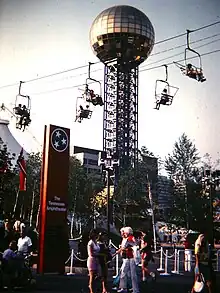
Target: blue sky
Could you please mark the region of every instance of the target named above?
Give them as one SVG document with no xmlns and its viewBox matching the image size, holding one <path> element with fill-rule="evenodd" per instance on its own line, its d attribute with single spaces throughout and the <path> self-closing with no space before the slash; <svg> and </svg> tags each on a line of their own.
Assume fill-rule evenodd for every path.
<svg viewBox="0 0 220 293">
<path fill-rule="evenodd" d="M 220 20 L 220 2 L 216 0 L 185 0 L 111 1 L 37 0 L 0 0 L 0 86 L 15 83 L 21 80 L 29 80 L 37 77 L 87 64 L 90 61 L 97 61 L 90 47 L 89 38 L 89 32 L 92 22 L 101 11 L 111 6 L 123 4 L 132 5 L 142 10 L 150 19 L 155 29 L 156 41 L 175 35 L 183 33 L 188 29 L 194 29 Z M 139 92 L 139 146 L 145 145 L 156 154 L 163 157 L 172 150 L 173 143 L 184 131 L 194 141 L 201 154 L 209 152 L 215 159 L 218 155 L 220 141 L 219 118 L 220 103 L 218 87 L 219 79 L 220 53 L 204 56 L 203 61 L 204 74 L 207 78 L 207 82 L 201 84 L 183 76 L 175 66 L 169 66 L 169 83 L 180 88 L 172 106 L 158 111 L 154 110 L 154 92 L 155 80 L 164 78 L 164 68 L 140 71 Z M 87 69 L 85 68 L 38 81 L 24 84 L 23 91 L 31 96 L 32 104 L 32 122 L 29 133 L 21 133 L 15 129 L 13 120 L 10 126 L 12 132 L 20 143 L 29 151 L 39 149 L 42 142 L 44 125 L 48 123 L 69 127 L 71 131 L 71 144 L 102 149 L 102 109 L 96 109 L 91 120 L 85 121 L 80 124 L 74 123 L 76 98 L 80 93 L 77 86 L 85 82 Z M 220 36 L 210 37 L 220 32 L 220 24 L 192 34 L 190 40 L 195 41 L 202 38 L 211 37 L 193 45 L 195 46 L 205 45 L 197 50 L 202 53 L 220 49 Z M 141 67 L 143 69 L 181 59 L 184 51 L 183 47 L 178 49 L 149 57 Z M 19 87 L 17 86 L 0 89 L 0 102 L 4 102 L 11 110 Z M 186 37 L 177 39 L 155 46 L 152 54 L 186 43 Z M 96 64 L 94 68 L 94 77 L 103 80 L 102 64 Z M 178 53 L 181 55 L 159 62 L 160 60 Z M 1 113 L 2 117 L 7 117 L 6 113 Z"/>
</svg>

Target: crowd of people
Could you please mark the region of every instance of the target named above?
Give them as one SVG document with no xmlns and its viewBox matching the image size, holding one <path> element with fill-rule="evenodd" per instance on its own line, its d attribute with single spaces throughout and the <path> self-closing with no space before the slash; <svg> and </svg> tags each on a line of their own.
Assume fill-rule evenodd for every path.
<svg viewBox="0 0 220 293">
<path fill-rule="evenodd" d="M 90 231 L 90 239 L 87 246 L 88 256 L 87 263 L 87 267 L 89 271 L 89 285 L 90 293 L 94 293 L 95 284 L 97 280 L 101 280 L 102 286 L 102 293 L 107 293 L 108 291 L 107 285 L 108 269 L 108 264 L 116 254 L 120 254 L 122 259 L 122 264 L 118 275 L 114 281 L 115 289 L 118 292 L 126 292 L 131 291 L 134 293 L 139 293 L 138 266 L 141 262 L 141 273 L 142 281 L 145 282 L 149 277 L 155 280 L 155 273 L 149 270 L 148 265 L 150 261 L 154 262 L 152 251 L 152 239 L 150 235 L 146 233 L 140 232 L 134 236 L 133 231 L 131 227 L 124 227 L 120 230 L 122 239 L 119 249 L 113 254 L 111 254 L 107 241 L 108 239 L 107 234 L 103 232 L 99 233 L 95 230 Z M 194 284 L 191 293 L 195 293 L 198 288 L 197 287 L 202 285 L 207 287 L 209 293 L 214 293 L 215 276 L 212 264 L 212 250 L 205 234 L 200 234 L 195 243 L 195 266 L 194 270 L 195 274 Z"/>
<path fill-rule="evenodd" d="M 107 234 L 103 233 L 104 232 L 99 233 L 95 230 L 90 231 L 90 239 L 87 246 L 88 254 L 87 265 L 89 272 L 89 285 L 90 293 L 94 293 L 94 285 L 99 275 L 100 275 L 102 284 L 102 293 L 107 293 L 108 262 L 117 254 L 120 254 L 122 259 L 122 265 L 118 276 L 116 277 L 115 288 L 118 292 L 124 292 L 131 288 L 134 293 L 140 293 L 137 272 L 137 266 L 141 261 L 142 275 L 142 281 L 146 281 L 148 276 L 155 278 L 155 274 L 149 271 L 148 266 L 149 261 L 154 261 L 152 253 L 152 241 L 150 236 L 142 232 L 137 233 L 134 238 L 132 227 L 124 227 L 120 230 L 122 239 L 119 249 L 113 255 L 111 254 L 107 244 Z M 129 288 L 129 280 L 131 284 Z"/>
<path fill-rule="evenodd" d="M 33 231 L 29 228 L 23 223 L 21 221 L 17 220 L 13 223 L 8 220 L 0 221 L 0 238 L 1 274 L 8 277 L 0 280 L 7 280 L 6 285 L 8 288 L 16 284 L 23 285 L 32 278 L 32 274 L 29 265 L 26 265 L 27 261 L 28 260 L 31 267 L 31 256 L 33 255 L 34 247 L 31 237 L 36 242 L 33 236 Z M 27 235 L 30 234 L 31 238 Z M 1 286 L 3 285 L 1 282 Z"/>
<path fill-rule="evenodd" d="M 18 250 L 23 251 L 27 251 L 28 247 L 32 247 L 33 251 L 37 249 L 37 233 L 32 228 L 27 226 L 23 221 L 19 220 L 11 221 L 7 219 L 3 221 L 0 221 L 0 252 L 4 252 L 9 246 L 9 244 L 13 241 L 15 241 L 18 247 Z"/>
<path fill-rule="evenodd" d="M 120 229 L 121 235 L 121 243 L 118 250 L 112 253 L 108 242 L 109 238 L 106 232 L 99 232 L 94 229 L 90 231 L 89 240 L 87 246 L 87 251 L 88 255 L 87 262 L 87 266 L 89 273 L 89 287 L 90 293 L 95 293 L 96 281 L 101 281 L 102 287 L 102 293 L 108 293 L 108 265 L 117 254 L 121 256 L 122 264 L 118 275 L 114 281 L 115 290 L 118 292 L 126 292 L 130 290 L 134 293 L 139 293 L 139 264 L 141 264 L 141 278 L 144 283 L 148 278 L 155 279 L 155 273 L 150 271 L 148 265 L 150 261 L 154 262 L 152 251 L 152 245 L 153 243 L 151 234 L 140 231 L 134 233 L 131 227 L 124 227 Z M 25 225 L 22 221 L 16 221 L 12 224 L 9 220 L 0 221 L 0 251 L 2 254 L 3 263 L 7 264 L 10 274 L 18 274 L 22 269 L 22 264 L 25 256 L 30 255 L 36 250 L 37 244 L 36 233 Z M 194 293 L 196 284 L 204 284 L 208 289 L 208 293 L 214 293 L 215 275 L 212 265 L 212 250 L 205 234 L 200 234 L 195 243 L 195 278 L 193 287 L 191 293 Z"/>
</svg>

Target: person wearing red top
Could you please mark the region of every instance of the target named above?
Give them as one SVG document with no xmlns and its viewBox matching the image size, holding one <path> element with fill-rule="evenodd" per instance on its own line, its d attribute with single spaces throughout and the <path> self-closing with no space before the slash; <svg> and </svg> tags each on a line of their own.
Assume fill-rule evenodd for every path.
<svg viewBox="0 0 220 293">
<path fill-rule="evenodd" d="M 141 255 L 142 274 L 142 281 L 146 281 L 148 276 L 150 276 L 153 278 L 155 278 L 155 274 L 154 273 L 149 271 L 148 267 L 148 263 L 151 261 L 154 262 L 154 260 L 152 252 L 152 244 L 151 237 L 148 235 L 142 232 L 141 243 L 141 251 L 140 249 Z"/>
<path fill-rule="evenodd" d="M 191 244 L 189 237 L 188 238 L 189 233 L 186 237 L 184 244 L 185 251 L 184 252 L 184 263 L 185 271 L 187 272 L 191 272 L 192 268 L 192 242 Z"/>
<path fill-rule="evenodd" d="M 121 244 L 121 248 L 120 249 L 123 260 L 122 266 L 121 268 L 119 289 L 118 292 L 122 292 L 127 290 L 128 279 L 129 275 L 131 277 L 133 293 L 139 293 L 138 280 L 137 281 L 136 265 L 134 257 L 133 247 L 136 246 L 136 241 L 133 235 L 133 231 L 131 227 L 125 227 L 123 231 L 124 233 L 124 237 Z"/>
</svg>

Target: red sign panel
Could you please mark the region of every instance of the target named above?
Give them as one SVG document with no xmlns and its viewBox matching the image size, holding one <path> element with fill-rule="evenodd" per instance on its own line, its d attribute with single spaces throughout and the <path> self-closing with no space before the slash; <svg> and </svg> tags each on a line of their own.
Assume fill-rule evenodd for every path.
<svg viewBox="0 0 220 293">
<path fill-rule="evenodd" d="M 69 149 L 70 131 L 71 130 L 57 126 L 51 125 L 49 127 L 45 127 L 44 146 L 41 179 L 40 204 L 40 219 L 39 242 L 39 253 L 38 272 L 40 273 L 53 272 L 64 272 L 66 259 L 68 252 L 67 212 L 68 185 L 69 163 Z"/>
</svg>

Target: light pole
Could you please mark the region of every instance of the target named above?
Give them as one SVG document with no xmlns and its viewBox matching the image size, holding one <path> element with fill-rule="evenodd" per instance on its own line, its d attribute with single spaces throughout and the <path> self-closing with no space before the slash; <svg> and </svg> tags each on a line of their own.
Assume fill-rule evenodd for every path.
<svg viewBox="0 0 220 293">
<path fill-rule="evenodd" d="M 209 204 L 209 226 L 210 224 L 209 236 L 211 243 L 212 247 L 214 247 L 214 226 L 213 215 L 214 217 L 213 210 L 213 193 L 215 193 L 217 189 L 220 185 L 220 170 L 217 170 L 213 171 L 209 169 L 208 170 L 204 170 L 203 175 L 202 181 L 204 185 L 205 192 L 209 193 L 208 194 Z"/>
<path fill-rule="evenodd" d="M 107 222 L 107 229 L 108 237 L 110 234 L 110 227 L 113 211 L 111 208 L 110 188 L 112 186 L 111 185 L 115 186 L 115 181 L 114 183 L 115 177 L 115 172 L 119 165 L 119 161 L 116 156 L 107 156 L 106 152 L 101 152 L 100 163 L 101 168 L 102 166 L 102 171 L 105 175 L 105 179 L 107 190 L 107 206 L 106 210 Z M 112 180 L 112 184 L 111 183 Z"/>
<path fill-rule="evenodd" d="M 153 235 L 154 249 L 155 254 L 156 252 L 157 245 L 156 238 L 156 227 L 155 222 L 154 207 L 152 195 L 151 190 L 151 185 L 149 180 L 148 179 L 147 177 L 148 183 L 147 185 L 148 189 L 148 194 L 151 208 L 152 214 L 152 221 Z"/>
</svg>

